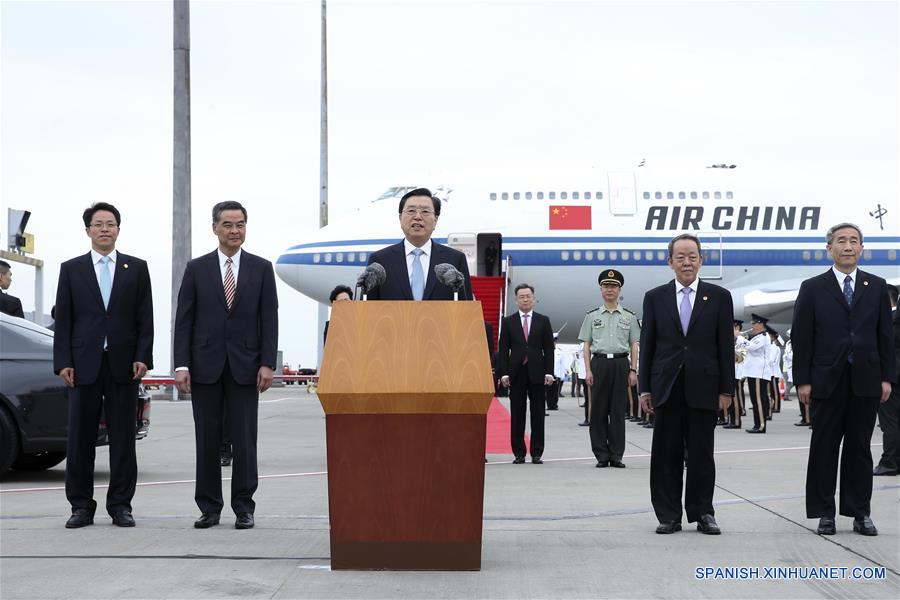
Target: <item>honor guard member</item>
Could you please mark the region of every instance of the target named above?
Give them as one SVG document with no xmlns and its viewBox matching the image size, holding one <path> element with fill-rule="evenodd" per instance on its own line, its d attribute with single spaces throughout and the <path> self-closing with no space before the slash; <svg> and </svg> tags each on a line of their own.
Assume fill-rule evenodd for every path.
<svg viewBox="0 0 900 600">
<path fill-rule="evenodd" d="M 591 406 L 589 417 L 589 429 L 592 448 L 599 468 L 610 466 L 624 468 L 623 457 L 625 446 L 625 410 L 627 402 L 628 387 L 636 385 L 637 379 L 638 342 L 640 338 L 640 327 L 633 312 L 620 306 L 618 300 L 624 277 L 619 271 L 611 269 L 604 271 L 598 278 L 604 305 L 587 312 L 578 337 L 585 345 L 585 355 L 591 355 L 590 368 L 586 375 L 586 382 L 590 390 Z"/>
<path fill-rule="evenodd" d="M 743 367 L 747 354 L 747 349 L 749 342 L 742 334 L 743 320 L 734 319 L 735 357 L 735 386 L 734 401 L 729 409 L 729 424 L 724 426 L 725 429 L 740 429 L 742 426 L 741 417 L 744 410 L 745 402 L 743 386 Z"/>
<path fill-rule="evenodd" d="M 770 421 L 773 413 L 781 413 L 781 402 L 780 381 L 783 375 L 780 368 L 781 358 L 781 347 L 779 341 L 779 335 L 777 331 L 767 325 L 766 330 L 770 338 L 771 342 L 770 346 L 767 350 L 769 363 L 770 379 L 770 402 L 769 415 Z"/>
<path fill-rule="evenodd" d="M 747 355 L 743 364 L 743 376 L 747 379 L 754 419 L 754 427 L 745 430 L 749 433 L 765 433 L 769 401 L 768 397 L 769 379 L 767 357 L 767 350 L 770 345 L 770 340 L 765 328 L 768 318 L 752 313 L 752 327 L 747 346 Z"/>
</svg>

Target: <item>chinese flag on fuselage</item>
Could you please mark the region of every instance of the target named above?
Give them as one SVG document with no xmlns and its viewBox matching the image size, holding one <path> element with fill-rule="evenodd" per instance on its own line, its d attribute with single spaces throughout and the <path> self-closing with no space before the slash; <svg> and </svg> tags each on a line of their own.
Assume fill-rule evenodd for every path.
<svg viewBox="0 0 900 600">
<path fill-rule="evenodd" d="M 592 229 L 591 218 L 591 206 L 561 205 L 551 205 L 549 208 L 549 230 L 588 230 Z"/>
</svg>

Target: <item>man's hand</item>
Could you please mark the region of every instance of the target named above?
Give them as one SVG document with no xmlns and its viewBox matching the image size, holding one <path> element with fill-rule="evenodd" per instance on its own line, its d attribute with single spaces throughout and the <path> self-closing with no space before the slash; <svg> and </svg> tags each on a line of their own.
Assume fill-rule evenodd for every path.
<svg viewBox="0 0 900 600">
<path fill-rule="evenodd" d="M 653 415 L 654 413 L 652 402 L 651 394 L 645 394 L 640 396 L 640 403 L 643 410 L 649 415 Z"/>
<path fill-rule="evenodd" d="M 59 371 L 59 376 L 67 387 L 73 388 L 75 384 L 74 368 L 68 367 L 70 368 L 64 368 Z"/>
<path fill-rule="evenodd" d="M 637 374 L 635 371 L 631 370 L 629 371 L 628 380 L 628 385 L 631 387 L 636 386 L 638 381 Z"/>
<path fill-rule="evenodd" d="M 274 375 L 274 371 L 270 368 L 262 365 L 259 369 L 257 377 L 257 388 L 260 393 L 264 392 L 269 389 L 273 381 Z"/>
<path fill-rule="evenodd" d="M 147 365 L 141 362 L 137 361 L 133 363 L 133 379 L 137 381 L 141 380 L 147 372 Z"/>
<path fill-rule="evenodd" d="M 511 385 L 510 384 L 509 376 L 504 375 L 506 376 L 501 377 L 500 382 L 502 386 L 507 388 Z"/>
<path fill-rule="evenodd" d="M 805 384 L 797 387 L 797 391 L 798 397 L 801 403 L 808 406 L 810 402 L 811 396 L 811 384 Z"/>
<path fill-rule="evenodd" d="M 882 388 L 881 403 L 885 403 L 891 395 L 892 387 L 891 383 L 886 381 L 881 381 Z"/>
<path fill-rule="evenodd" d="M 186 394 L 191 394 L 191 380 L 189 371 L 185 370 L 181 370 L 175 372 L 175 385 L 179 392 Z"/>
<path fill-rule="evenodd" d="M 732 401 L 732 397 L 727 394 L 719 394 L 718 400 L 719 410 L 723 411 L 727 411 L 730 406 Z"/>
<path fill-rule="evenodd" d="M 545 375 L 544 384 L 547 386 L 553 385 L 555 382 L 555 377 L 551 375 Z"/>
<path fill-rule="evenodd" d="M 594 383 L 593 373 L 590 370 L 585 376 L 585 381 L 588 387 L 592 387 Z"/>
</svg>

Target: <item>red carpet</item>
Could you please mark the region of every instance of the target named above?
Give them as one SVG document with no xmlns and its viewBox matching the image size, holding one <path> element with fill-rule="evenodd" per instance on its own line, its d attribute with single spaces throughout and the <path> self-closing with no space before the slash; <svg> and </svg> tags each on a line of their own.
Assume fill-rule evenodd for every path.
<svg viewBox="0 0 900 600">
<path fill-rule="evenodd" d="M 486 453 L 491 454 L 512 454 L 510 442 L 510 422 L 511 420 L 509 411 L 501 404 L 499 400 L 495 397 L 490 405 L 487 417 L 486 438 Z M 530 447 L 530 440 L 527 433 L 525 437 L 526 446 Z"/>
</svg>

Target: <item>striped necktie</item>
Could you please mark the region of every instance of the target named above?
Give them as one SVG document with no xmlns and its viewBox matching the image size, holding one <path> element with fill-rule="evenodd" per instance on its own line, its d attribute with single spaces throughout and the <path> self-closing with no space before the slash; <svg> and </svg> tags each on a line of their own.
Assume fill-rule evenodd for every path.
<svg viewBox="0 0 900 600">
<path fill-rule="evenodd" d="M 231 310 L 234 300 L 236 285 L 234 275 L 232 268 L 233 261 L 230 256 L 226 261 L 226 266 L 224 280 L 224 290 L 227 306 L 229 311 Z"/>
</svg>

